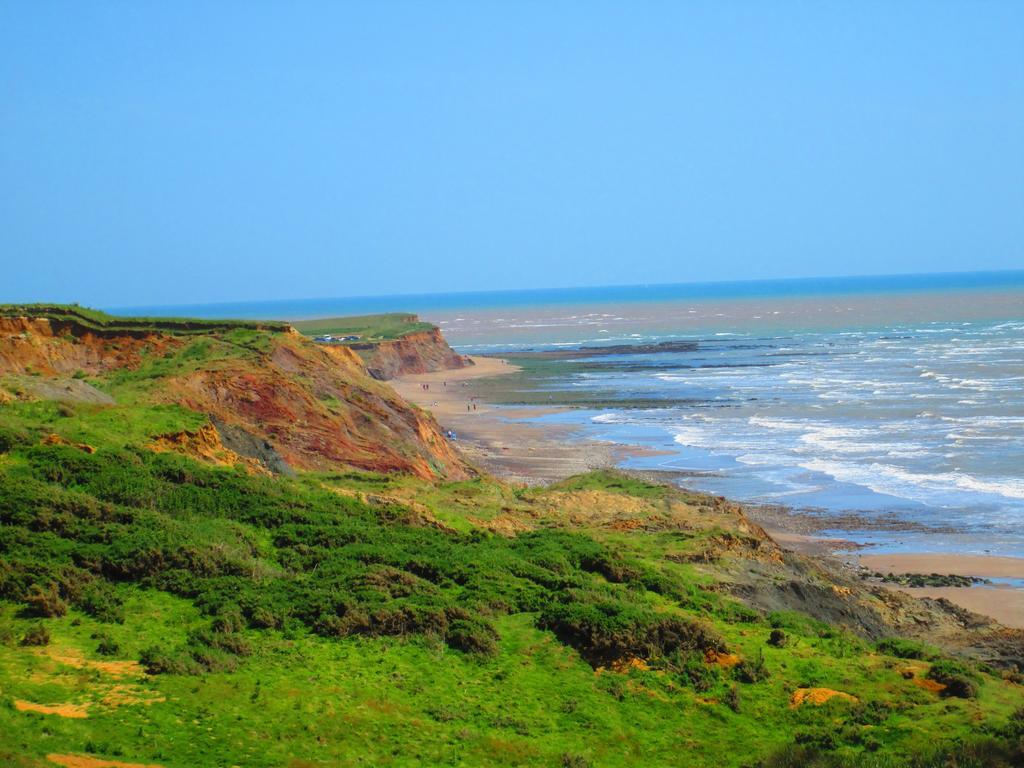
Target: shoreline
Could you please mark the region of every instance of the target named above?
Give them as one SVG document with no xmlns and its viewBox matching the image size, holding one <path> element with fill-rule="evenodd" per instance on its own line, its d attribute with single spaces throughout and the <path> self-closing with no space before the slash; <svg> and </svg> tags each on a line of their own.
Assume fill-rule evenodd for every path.
<svg viewBox="0 0 1024 768">
<path fill-rule="evenodd" d="M 496 357 L 471 357 L 475 365 L 460 369 L 402 376 L 389 382 L 403 398 L 434 414 L 442 429 L 455 431 L 457 446 L 470 462 L 505 481 L 527 485 L 548 485 L 580 473 L 603 468 L 615 468 L 631 457 L 657 455 L 661 452 L 625 444 L 599 441 L 579 436 L 576 426 L 535 422 L 534 418 L 571 411 L 567 406 L 503 406 L 485 402 L 476 382 L 518 372 L 521 368 Z M 748 516 L 767 531 L 784 548 L 815 557 L 824 557 L 857 570 L 898 574 L 939 574 L 1017 580 L 1024 580 L 1024 558 L 926 552 L 872 555 L 865 546 L 848 540 L 821 536 L 819 524 L 789 508 L 742 504 Z M 885 586 L 922 598 L 945 599 L 971 611 L 988 616 L 1008 626 L 1024 628 L 1024 590 L 1007 584 L 987 584 L 969 587 L 929 587 Z M 685 472 L 638 470 L 632 473 L 660 482 L 685 480 Z M 882 528 L 897 524 L 891 521 L 882 523 Z"/>
<path fill-rule="evenodd" d="M 474 385 L 475 381 L 518 372 L 519 367 L 491 357 L 471 357 L 475 365 L 459 369 L 401 376 L 389 382 L 402 397 L 433 414 L 444 431 L 453 430 L 457 436 L 456 445 L 471 463 L 507 481 L 528 485 L 545 485 L 595 469 L 611 467 L 632 456 L 651 455 L 651 451 L 621 444 L 575 438 L 576 429 L 569 425 L 539 424 L 527 420 L 568 410 L 558 406 L 499 406 L 484 401 Z"/>
</svg>

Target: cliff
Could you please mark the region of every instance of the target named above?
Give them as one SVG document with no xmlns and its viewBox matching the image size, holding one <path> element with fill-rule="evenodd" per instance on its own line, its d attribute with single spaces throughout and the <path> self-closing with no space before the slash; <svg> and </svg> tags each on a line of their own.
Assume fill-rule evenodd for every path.
<svg viewBox="0 0 1024 768">
<path fill-rule="evenodd" d="M 365 363 L 370 375 L 381 380 L 389 380 L 401 375 L 461 368 L 472 363 L 469 359 L 459 354 L 449 346 L 438 328 L 432 330 L 413 332 L 395 340 L 352 344 L 350 348 L 356 351 Z"/>
<path fill-rule="evenodd" d="M 176 405 L 203 417 L 216 427 L 226 448 L 278 471 L 282 468 L 330 470 L 348 467 L 384 472 L 401 471 L 427 478 L 461 479 L 473 474 L 441 434 L 432 416 L 406 403 L 391 388 L 373 379 L 359 356 L 347 347 L 314 344 L 295 332 L 255 325 L 188 324 L 186 332 L 120 319 L 117 328 L 96 328 L 71 316 L 20 316 L 7 312 L 0 315 L 0 372 L 7 389 L 22 397 L 40 397 L 40 391 L 61 390 L 72 400 L 86 378 L 91 392 L 100 391 L 114 400 L 113 408 L 135 409 L 149 405 Z M 171 440 L 164 429 L 152 432 L 168 447 L 188 442 Z"/>
<path fill-rule="evenodd" d="M 410 313 L 389 313 L 298 321 L 293 324 L 298 331 L 308 336 L 331 339 L 324 344 L 331 347 L 344 346 L 356 351 L 373 377 L 380 380 L 389 380 L 404 374 L 421 373 L 460 368 L 473 363 L 450 347 L 438 328 Z"/>
</svg>

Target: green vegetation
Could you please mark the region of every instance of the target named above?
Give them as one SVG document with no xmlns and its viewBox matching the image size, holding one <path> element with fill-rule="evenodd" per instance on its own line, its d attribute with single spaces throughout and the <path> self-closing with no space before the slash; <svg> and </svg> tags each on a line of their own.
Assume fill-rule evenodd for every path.
<svg viewBox="0 0 1024 768">
<path fill-rule="evenodd" d="M 372 342 L 397 339 L 415 332 L 433 331 L 436 327 L 429 323 L 420 321 L 416 315 L 403 313 L 382 314 L 318 319 L 292 322 L 293 327 L 305 335 L 359 336 L 361 342 Z"/>
<path fill-rule="evenodd" d="M 76 305 L 37 304 L 0 304 L 0 317 L 22 317 L 45 318 L 57 323 L 69 323 L 81 328 L 99 333 L 122 334 L 157 331 L 179 334 L 186 333 L 201 334 L 224 330 L 245 329 L 268 331 L 285 331 L 290 326 L 285 322 L 233 320 L 211 320 L 192 318 L 146 317 L 122 317 L 110 315 L 101 311 Z"/>
<path fill-rule="evenodd" d="M 166 381 L 191 370 L 257 364 L 266 351 L 266 333 L 237 326 L 142 354 L 137 365 L 85 377 L 90 385 L 114 396 L 115 405 L 18 399 L 0 406 L 0 765 L 51 766 L 47 754 L 69 754 L 163 766 L 513 765 L 600 766 L 1001 766 L 1023 759 L 1020 682 L 899 637 L 873 643 L 795 611 L 760 614 L 730 595 L 717 580 L 731 564 L 719 552 L 758 543 L 710 499 L 611 472 L 593 472 L 545 489 L 509 487 L 488 478 L 432 483 L 404 475 L 343 471 L 277 476 L 150 450 L 154 436 L 205 426 L 207 417 L 160 399 Z M 800 704 L 793 697 L 812 688 L 848 694 Z"/>
</svg>

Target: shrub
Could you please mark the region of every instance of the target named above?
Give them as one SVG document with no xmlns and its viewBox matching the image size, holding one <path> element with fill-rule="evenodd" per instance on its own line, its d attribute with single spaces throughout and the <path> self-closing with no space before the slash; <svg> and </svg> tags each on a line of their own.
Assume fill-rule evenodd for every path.
<svg viewBox="0 0 1024 768">
<path fill-rule="evenodd" d="M 67 613 L 68 605 L 61 597 L 57 585 L 51 582 L 44 587 L 33 583 L 24 599 L 27 607 L 27 613 L 31 615 L 50 618 L 63 616 Z"/>
<path fill-rule="evenodd" d="M 679 616 L 666 616 L 637 605 L 599 594 L 573 592 L 565 602 L 554 603 L 544 610 L 538 620 L 538 625 L 543 629 L 551 629 L 561 641 L 577 649 L 583 657 L 595 667 L 619 659 L 633 657 L 646 659 L 663 657 L 694 650 L 725 650 L 725 643 L 714 631 L 702 624 Z"/>
<path fill-rule="evenodd" d="M 942 695 L 963 698 L 976 698 L 978 694 L 977 675 L 963 663 L 950 659 L 942 659 L 933 663 L 926 676 L 931 679 L 945 686 Z"/>
<path fill-rule="evenodd" d="M 450 622 L 445 638 L 448 645 L 461 651 L 489 656 L 496 655 L 498 648 L 497 644 L 498 635 L 492 627 L 482 620 L 467 616 L 463 618 L 456 618 Z"/>
<path fill-rule="evenodd" d="M 750 684 L 761 682 L 769 678 L 770 674 L 764 659 L 763 653 L 759 652 L 758 656 L 755 660 L 745 659 L 738 664 L 733 669 L 733 673 L 736 679 L 743 683 Z"/>
<path fill-rule="evenodd" d="M 590 768 L 591 764 L 585 757 L 577 754 L 564 753 L 561 758 L 561 762 L 562 768 Z"/>
<path fill-rule="evenodd" d="M 706 664 L 702 653 L 692 651 L 681 665 L 680 677 L 696 692 L 701 693 L 710 690 L 720 679 L 720 671 L 719 667 Z"/>
<path fill-rule="evenodd" d="M 76 602 L 77 607 L 81 608 L 86 613 L 104 623 L 123 623 L 125 618 L 123 600 L 118 596 L 110 585 L 103 582 L 99 582 L 86 588 L 83 593 Z"/>
<path fill-rule="evenodd" d="M 21 646 L 47 646 L 50 642 L 50 633 L 46 626 L 41 623 L 37 623 L 29 627 L 21 642 Z"/>
<path fill-rule="evenodd" d="M 738 713 L 740 712 L 740 695 L 737 686 L 731 686 L 727 691 L 724 697 L 724 702 L 733 712 Z"/>
<path fill-rule="evenodd" d="M 776 628 L 771 631 L 767 644 L 777 647 L 784 647 L 787 643 L 788 639 L 784 630 Z"/>
<path fill-rule="evenodd" d="M 97 653 L 104 656 L 117 656 L 120 652 L 120 647 L 109 635 L 101 634 L 96 637 L 99 641 L 97 648 Z"/>
<path fill-rule="evenodd" d="M 893 637 L 880 640 L 876 645 L 877 650 L 882 653 L 905 659 L 912 659 L 919 660 L 928 658 L 931 655 L 926 647 L 922 644 L 918 642 L 902 638 Z"/>
<path fill-rule="evenodd" d="M 0 427 L 0 454 L 7 453 L 19 446 L 29 443 L 31 439 L 28 434 L 23 431 L 5 427 Z"/>
</svg>

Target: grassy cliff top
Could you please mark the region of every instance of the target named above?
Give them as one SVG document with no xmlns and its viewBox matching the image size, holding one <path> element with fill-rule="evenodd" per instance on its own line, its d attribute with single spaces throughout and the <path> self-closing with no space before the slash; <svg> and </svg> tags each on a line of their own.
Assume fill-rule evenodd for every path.
<svg viewBox="0 0 1024 768">
<path fill-rule="evenodd" d="M 111 315 L 101 311 L 72 304 L 68 305 L 37 303 L 0 305 L 0 317 L 23 317 L 44 318 L 61 322 L 70 322 L 93 331 L 112 333 L 120 332 L 159 331 L 173 333 L 205 333 L 214 331 L 242 329 L 276 331 L 280 332 L 288 329 L 289 323 L 277 321 L 234 320 L 162 317 L 125 317 Z"/>
<path fill-rule="evenodd" d="M 421 321 L 415 314 L 403 313 L 386 313 L 369 315 L 315 319 L 292 322 L 293 327 L 305 335 L 317 335 L 328 334 L 338 336 L 358 335 L 362 341 L 377 341 L 397 339 L 412 333 L 435 330 L 435 325 Z"/>
</svg>

